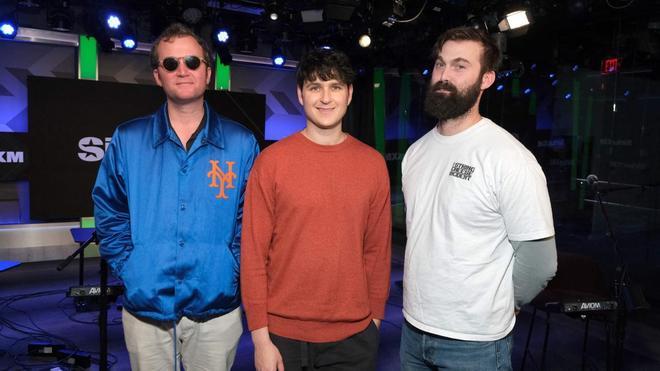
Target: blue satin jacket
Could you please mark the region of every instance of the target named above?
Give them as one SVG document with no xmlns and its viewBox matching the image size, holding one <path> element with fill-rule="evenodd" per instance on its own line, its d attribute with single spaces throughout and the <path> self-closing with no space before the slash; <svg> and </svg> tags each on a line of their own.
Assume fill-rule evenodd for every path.
<svg viewBox="0 0 660 371">
<path fill-rule="evenodd" d="M 178 320 L 183 316 L 200 320 L 227 313 L 240 305 L 239 272 L 241 223 L 244 192 L 249 171 L 259 151 L 258 143 L 252 133 L 241 125 L 218 115 L 205 102 L 206 122 L 187 152 L 169 124 L 166 105 L 152 115 L 126 122 L 116 129 L 100 167 L 92 194 L 95 207 L 96 230 L 100 240 L 100 251 L 115 275 L 121 278 L 125 286 L 124 305 L 130 312 L 140 316 L 162 321 Z"/>
</svg>

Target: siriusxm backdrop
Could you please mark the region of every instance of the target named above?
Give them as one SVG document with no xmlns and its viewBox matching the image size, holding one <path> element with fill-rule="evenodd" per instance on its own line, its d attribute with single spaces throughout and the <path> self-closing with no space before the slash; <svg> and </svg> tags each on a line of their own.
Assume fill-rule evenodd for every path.
<svg viewBox="0 0 660 371">
<path fill-rule="evenodd" d="M 93 214 L 91 191 L 101 161 L 117 124 L 156 111 L 165 100 L 161 88 L 155 86 L 98 81 L 36 77 L 28 77 L 29 129 L 28 135 L 30 214 L 33 220 L 69 220 Z M 259 139 L 263 131 L 265 98 L 262 94 L 219 91 L 207 91 L 206 99 L 211 107 L 221 114 L 242 124 L 253 131 Z"/>
</svg>

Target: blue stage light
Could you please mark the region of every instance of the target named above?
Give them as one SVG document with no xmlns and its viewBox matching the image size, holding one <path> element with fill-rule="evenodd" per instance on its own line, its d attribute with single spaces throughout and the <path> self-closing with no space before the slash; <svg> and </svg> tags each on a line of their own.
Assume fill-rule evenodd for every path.
<svg viewBox="0 0 660 371">
<path fill-rule="evenodd" d="M 552 81 L 551 85 L 553 86 L 557 86 L 559 82 L 559 81 L 560 80 L 556 79 Z"/>
<path fill-rule="evenodd" d="M 114 14 L 110 14 L 106 19 L 106 23 L 109 28 L 115 30 L 120 28 L 122 22 L 118 16 Z"/>
<path fill-rule="evenodd" d="M 277 46 L 274 45 L 272 49 L 271 58 L 274 66 L 283 66 L 286 62 L 286 57 L 283 52 L 281 47 Z"/>
<path fill-rule="evenodd" d="M 285 64 L 286 60 L 284 56 L 279 55 L 277 56 L 273 56 L 272 60 L 274 65 L 278 66 L 282 66 Z"/>
<path fill-rule="evenodd" d="M 127 36 L 122 39 L 122 43 L 121 44 L 123 49 L 132 50 L 136 48 L 137 46 L 137 42 L 134 37 L 131 36 Z"/>
<path fill-rule="evenodd" d="M 222 44 L 227 43 L 230 37 L 228 30 L 224 29 L 218 29 L 216 32 L 216 38 L 217 42 L 222 43 Z"/>
<path fill-rule="evenodd" d="M 424 76 L 430 75 L 429 74 L 429 70 L 430 69 L 427 68 L 423 69 L 422 74 Z"/>
<path fill-rule="evenodd" d="M 567 93 L 564 95 L 564 99 L 566 100 L 570 100 L 572 96 L 572 94 L 571 93 Z"/>
<path fill-rule="evenodd" d="M 529 95 L 532 91 L 532 89 L 530 88 L 525 88 L 523 92 L 525 95 Z"/>
<path fill-rule="evenodd" d="M 497 91 L 502 91 L 504 90 L 504 86 L 503 84 L 499 84 L 496 88 Z"/>
<path fill-rule="evenodd" d="M 12 22 L 10 21 L 2 21 L 0 24 L 0 37 L 7 39 L 12 39 L 16 37 L 18 27 Z"/>
</svg>

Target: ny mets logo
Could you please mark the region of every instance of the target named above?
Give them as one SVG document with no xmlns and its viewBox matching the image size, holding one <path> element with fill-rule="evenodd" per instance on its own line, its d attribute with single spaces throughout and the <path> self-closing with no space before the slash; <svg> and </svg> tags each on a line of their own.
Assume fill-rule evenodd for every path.
<svg viewBox="0 0 660 371">
<path fill-rule="evenodd" d="M 234 161 L 225 161 L 228 167 L 228 169 L 225 173 L 218 164 L 220 162 L 216 160 L 210 160 L 211 170 L 207 173 L 207 177 L 211 178 L 211 182 L 208 186 L 214 188 L 219 188 L 219 193 L 215 196 L 218 198 L 227 199 L 228 197 L 225 193 L 225 189 L 231 189 L 235 188 L 233 181 L 237 176 L 233 171 Z"/>
</svg>

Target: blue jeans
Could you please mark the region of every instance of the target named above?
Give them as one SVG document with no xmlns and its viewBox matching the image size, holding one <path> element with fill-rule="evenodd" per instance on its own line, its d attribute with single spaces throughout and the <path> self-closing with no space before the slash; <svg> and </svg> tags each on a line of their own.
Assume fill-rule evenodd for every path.
<svg viewBox="0 0 660 371">
<path fill-rule="evenodd" d="M 473 371 L 480 370 L 512 370 L 511 356 L 513 343 L 512 332 L 500 340 L 492 341 L 464 341 L 431 334 L 417 329 L 404 320 L 400 351 L 401 368 L 403 371 L 434 370 L 440 369 Z"/>
</svg>

